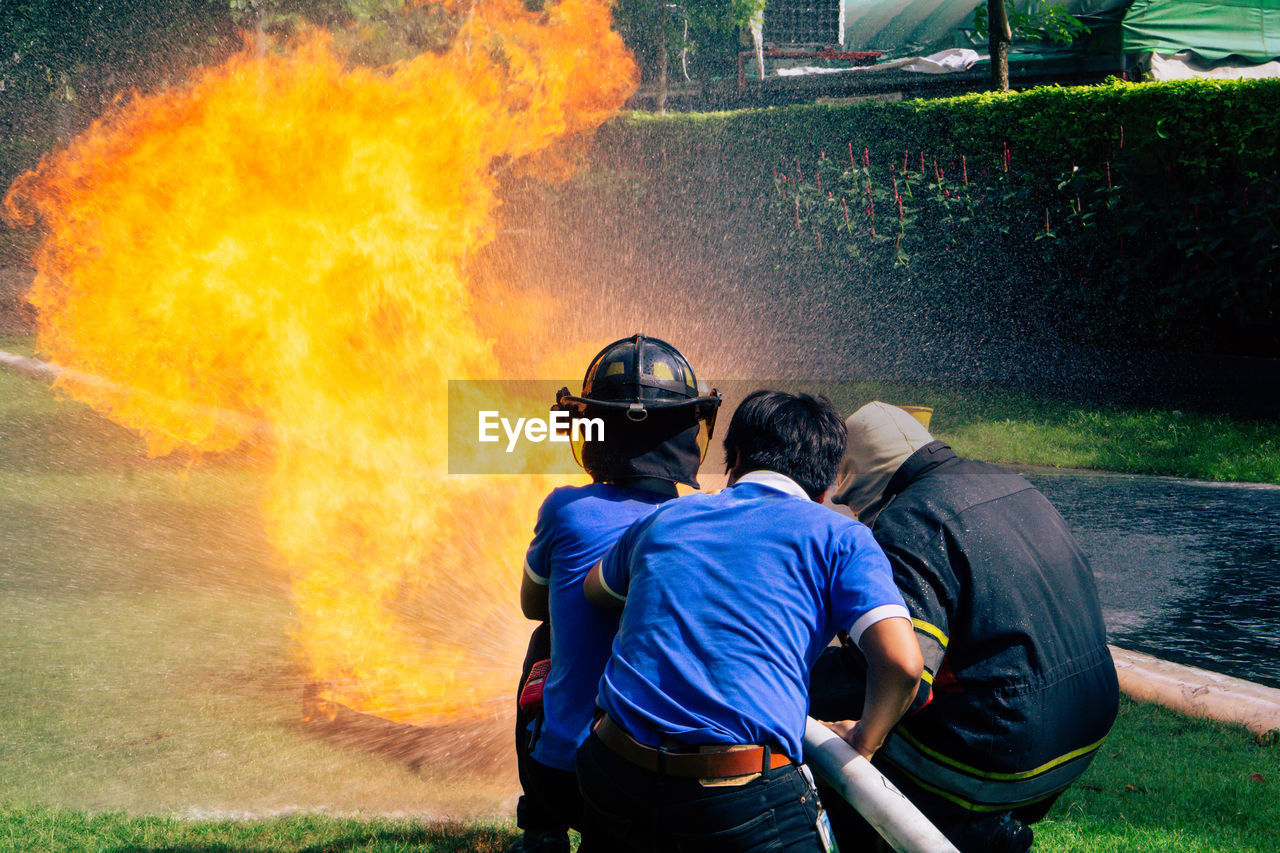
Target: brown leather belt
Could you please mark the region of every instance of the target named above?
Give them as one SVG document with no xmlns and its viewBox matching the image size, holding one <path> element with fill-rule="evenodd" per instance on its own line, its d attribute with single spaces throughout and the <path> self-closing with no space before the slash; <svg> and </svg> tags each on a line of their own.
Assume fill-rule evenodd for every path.
<svg viewBox="0 0 1280 853">
<path fill-rule="evenodd" d="M 594 730 L 596 735 L 619 756 L 644 769 L 682 778 L 726 778 L 762 772 L 765 765 L 766 748 L 758 745 L 742 746 L 682 747 L 685 751 L 662 750 L 642 744 L 629 735 L 622 727 L 606 715 L 597 724 Z M 768 768 L 774 769 L 790 764 L 791 760 L 783 753 L 769 748 L 768 753 Z"/>
</svg>

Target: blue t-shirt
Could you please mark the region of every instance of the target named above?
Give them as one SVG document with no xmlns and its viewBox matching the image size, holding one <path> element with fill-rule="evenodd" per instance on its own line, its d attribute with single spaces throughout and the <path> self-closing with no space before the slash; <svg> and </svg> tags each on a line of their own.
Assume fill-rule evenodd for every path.
<svg viewBox="0 0 1280 853">
<path fill-rule="evenodd" d="M 543 721 L 530 754 L 539 762 L 558 769 L 574 771 L 576 750 L 587 737 L 594 712 L 597 687 L 618 625 L 618 613 L 592 605 L 583 594 L 583 579 L 628 526 L 671 496 L 655 492 L 607 484 L 595 484 L 583 487 L 564 487 L 553 490 L 539 509 L 534 536 L 526 555 L 525 572 L 535 583 L 548 586 L 551 633 L 551 671 L 543 689 Z"/>
<path fill-rule="evenodd" d="M 665 737 L 686 745 L 768 743 L 782 747 L 791 758 L 799 760 L 808 702 L 808 674 L 818 655 L 839 630 L 847 629 L 856 643 L 867 626 L 886 617 L 910 617 L 894 584 L 890 565 L 866 526 L 809 500 L 799 486 L 779 473 L 755 471 L 716 495 L 695 494 L 672 501 L 629 528 L 603 560 L 603 580 L 608 591 L 626 601 L 613 649 L 600 683 L 599 700 L 607 713 L 640 741 L 657 747 Z"/>
</svg>

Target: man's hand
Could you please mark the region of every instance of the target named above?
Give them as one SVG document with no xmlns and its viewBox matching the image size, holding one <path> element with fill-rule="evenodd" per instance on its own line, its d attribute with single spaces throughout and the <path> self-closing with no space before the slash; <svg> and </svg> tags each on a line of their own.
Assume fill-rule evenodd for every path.
<svg viewBox="0 0 1280 853">
<path fill-rule="evenodd" d="M 823 721 L 821 722 L 847 742 L 851 733 L 856 726 L 857 720 L 844 720 L 842 721 Z"/>
<path fill-rule="evenodd" d="M 843 721 L 823 722 L 826 726 L 838 735 L 861 755 L 869 760 L 874 754 L 875 748 L 863 742 L 866 738 L 860 738 L 860 722 L 856 720 L 845 720 Z"/>
</svg>

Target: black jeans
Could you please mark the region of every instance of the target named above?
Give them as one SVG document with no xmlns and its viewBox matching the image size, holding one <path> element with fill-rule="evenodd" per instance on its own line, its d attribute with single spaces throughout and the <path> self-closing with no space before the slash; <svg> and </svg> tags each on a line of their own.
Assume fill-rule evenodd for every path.
<svg viewBox="0 0 1280 853">
<path fill-rule="evenodd" d="M 535 826 L 521 826 L 528 832 L 566 831 L 569 827 L 583 831 L 578 853 L 585 853 L 598 849 L 598 845 L 593 841 L 594 835 L 583 827 L 583 804 L 576 774 L 548 766 L 530 758 L 525 768 L 525 792 L 518 803 L 518 813 L 524 808 L 526 816 L 531 808 L 538 816 Z"/>
<path fill-rule="evenodd" d="M 608 843 L 610 850 L 644 852 L 655 851 L 698 851 L 704 853 L 760 853 L 764 851 L 799 851 L 819 853 L 824 849 L 817 829 L 818 805 L 815 793 L 795 765 L 775 769 L 741 786 L 703 786 L 698 780 L 669 776 L 642 769 L 616 754 L 593 733 L 578 752 L 578 777 L 582 790 L 585 826 L 593 837 Z"/>
<path fill-rule="evenodd" d="M 576 774 L 543 764 L 530 756 L 531 737 L 528 727 L 540 715 L 527 713 L 517 707 L 516 726 L 516 749 L 518 773 L 523 793 L 517 802 L 516 817 L 517 826 L 524 832 L 549 835 L 565 833 L 571 828 L 581 831 L 582 803 Z M 550 624 L 544 621 L 532 633 L 522 670 L 520 685 L 524 685 L 534 664 L 550 656 Z M 589 853 L 597 848 L 587 833 L 583 833 L 578 850 L 582 853 Z"/>
</svg>

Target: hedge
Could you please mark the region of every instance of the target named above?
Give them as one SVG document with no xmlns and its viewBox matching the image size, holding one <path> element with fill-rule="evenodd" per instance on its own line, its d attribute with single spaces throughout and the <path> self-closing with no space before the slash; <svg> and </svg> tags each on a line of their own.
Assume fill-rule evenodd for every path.
<svg viewBox="0 0 1280 853">
<path fill-rule="evenodd" d="M 657 239 L 674 235 L 713 250 L 731 232 L 807 282 L 877 281 L 886 303 L 911 298 L 956 301 L 1005 317 L 1044 310 L 1054 317 L 1054 333 L 1101 344 L 1121 343 L 1187 351 L 1280 356 L 1274 277 L 1280 272 L 1280 80 L 1248 80 L 1041 88 L 1018 94 L 974 94 L 939 100 L 788 107 L 712 114 L 628 115 L 606 125 L 597 138 L 590 169 L 557 196 L 556 204 L 592 217 L 607 209 Z M 883 227 L 852 221 L 872 201 Z M 909 197 L 890 186 L 905 171 L 913 192 Z M 1024 334 L 1026 323 L 1008 322 L 1009 334 Z M 967 214 L 956 213 L 960 197 L 968 202 Z"/>
<path fill-rule="evenodd" d="M 1000 150 L 1006 143 L 1016 159 L 1041 166 L 1068 161 L 1101 161 L 1113 156 L 1120 144 L 1145 150 L 1152 158 L 1175 161 L 1211 173 L 1216 169 L 1275 171 L 1280 137 L 1280 80 L 1184 81 L 1156 84 L 1134 84 L 1113 80 L 1107 85 L 1065 88 L 1043 87 L 1016 94 L 978 93 L 943 99 L 788 107 L 733 112 L 658 116 L 636 112 L 605 126 L 598 135 L 598 150 L 606 153 L 605 160 L 666 158 L 669 165 L 709 168 L 714 173 L 761 177 L 772 164 L 838 154 L 852 142 L 856 148 L 868 147 L 873 160 L 899 156 L 903 150 L 923 150 L 946 158 Z"/>
</svg>

